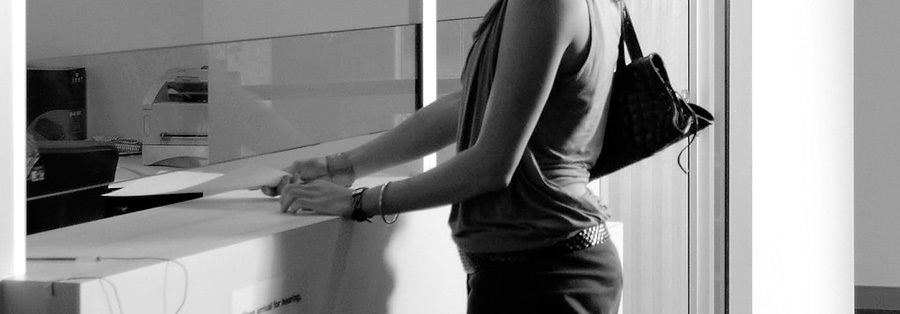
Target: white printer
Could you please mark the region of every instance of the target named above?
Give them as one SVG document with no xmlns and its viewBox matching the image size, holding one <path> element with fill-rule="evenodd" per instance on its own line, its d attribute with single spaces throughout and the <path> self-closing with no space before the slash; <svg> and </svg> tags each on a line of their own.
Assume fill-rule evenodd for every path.
<svg viewBox="0 0 900 314">
<path fill-rule="evenodd" d="M 168 70 L 160 79 L 155 82 L 144 98 L 142 105 L 143 142 L 142 161 L 143 165 L 160 165 L 178 167 L 189 167 L 207 165 L 209 156 L 208 141 L 209 124 L 208 119 L 208 68 L 204 66 L 197 68 L 177 68 Z"/>
</svg>

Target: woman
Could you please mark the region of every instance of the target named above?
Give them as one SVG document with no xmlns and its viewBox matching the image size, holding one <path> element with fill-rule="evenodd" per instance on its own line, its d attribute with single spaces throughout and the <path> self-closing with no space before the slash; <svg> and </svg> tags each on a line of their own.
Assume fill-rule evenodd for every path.
<svg viewBox="0 0 900 314">
<path fill-rule="evenodd" d="M 621 18 L 615 0 L 499 0 L 491 7 L 478 30 L 462 76 L 463 90 L 440 98 L 379 138 L 346 153 L 295 162 L 289 170 L 301 179 L 295 182 L 286 177 L 278 187 L 263 188 L 266 195 L 280 195 L 282 211 L 292 213 L 305 210 L 363 220 L 380 215 L 387 223 L 393 214 L 454 203 L 449 222 L 469 277 L 468 313 L 616 313 L 621 289 L 621 269 L 615 247 L 609 242 L 604 223 L 610 214 L 587 189 L 588 173 L 602 146 L 606 107 L 616 59 Z M 459 154 L 431 170 L 409 178 L 369 189 L 347 189 L 354 179 L 431 153 L 456 142 Z"/>
</svg>

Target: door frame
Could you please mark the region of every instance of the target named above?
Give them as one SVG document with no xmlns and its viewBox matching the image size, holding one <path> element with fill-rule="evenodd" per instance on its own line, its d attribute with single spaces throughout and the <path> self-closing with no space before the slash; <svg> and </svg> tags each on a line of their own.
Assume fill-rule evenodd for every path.
<svg viewBox="0 0 900 314">
<path fill-rule="evenodd" d="M 729 313 L 729 266 L 730 256 L 729 235 L 730 196 L 729 153 L 730 114 L 729 110 L 730 70 L 729 42 L 730 24 L 730 0 L 689 0 L 689 89 L 688 98 L 713 112 L 716 121 L 690 150 L 689 161 L 692 171 L 689 177 L 689 264 L 689 310 L 689 314 Z"/>
</svg>

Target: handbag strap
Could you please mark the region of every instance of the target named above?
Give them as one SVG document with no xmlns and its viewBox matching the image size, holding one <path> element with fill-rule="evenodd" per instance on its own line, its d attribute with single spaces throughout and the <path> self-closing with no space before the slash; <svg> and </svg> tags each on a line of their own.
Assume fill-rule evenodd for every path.
<svg viewBox="0 0 900 314">
<path fill-rule="evenodd" d="M 619 51 L 618 62 L 620 66 L 625 66 L 624 54 L 626 47 L 632 62 L 643 57 L 643 54 L 638 40 L 637 35 L 624 2 L 624 0 L 618 0 L 619 5 L 622 17 L 621 20 L 621 31 L 620 40 L 618 45 Z"/>
</svg>

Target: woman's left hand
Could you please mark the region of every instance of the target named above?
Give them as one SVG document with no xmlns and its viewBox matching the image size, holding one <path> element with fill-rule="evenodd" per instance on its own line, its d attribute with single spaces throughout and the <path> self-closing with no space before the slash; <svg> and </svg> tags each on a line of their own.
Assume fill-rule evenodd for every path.
<svg viewBox="0 0 900 314">
<path fill-rule="evenodd" d="M 297 214 L 304 210 L 309 210 L 321 214 L 348 217 L 350 217 L 353 210 L 352 205 L 352 190 L 342 186 L 323 180 L 317 180 L 309 183 L 296 183 L 288 184 L 281 192 L 281 196 L 280 200 L 282 212 L 294 214 Z"/>
</svg>

